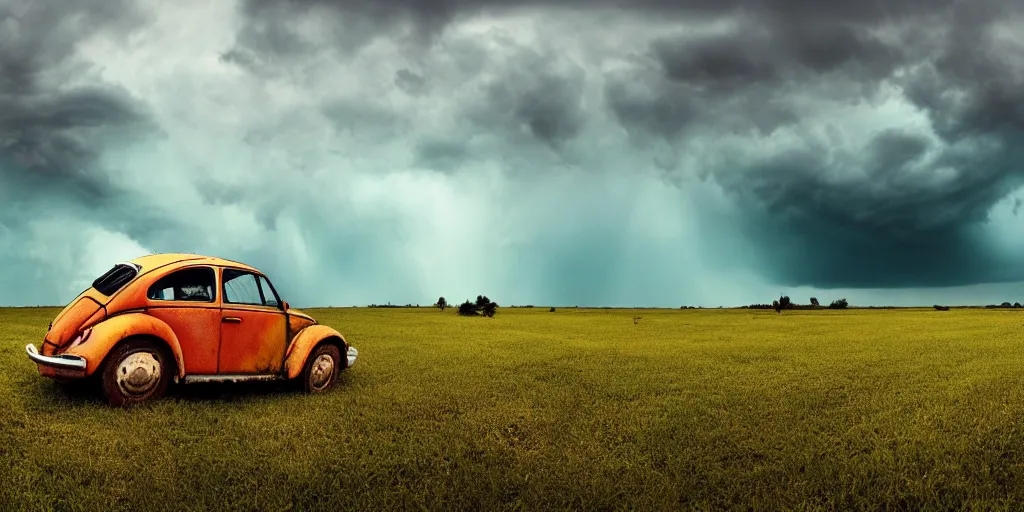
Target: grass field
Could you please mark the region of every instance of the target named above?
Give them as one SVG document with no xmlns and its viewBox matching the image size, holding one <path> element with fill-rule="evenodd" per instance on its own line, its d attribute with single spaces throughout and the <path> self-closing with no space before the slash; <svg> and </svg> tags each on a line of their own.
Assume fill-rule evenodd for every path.
<svg viewBox="0 0 1024 512">
<path fill-rule="evenodd" d="M 360 351 L 360 359 L 328 395 L 307 396 L 280 385 L 225 384 L 178 387 L 164 400 L 130 411 L 108 408 L 96 395 L 63 389 L 39 376 L 23 354 L 25 343 L 38 343 L 56 309 L 0 309 L 0 508 L 4 510 L 193 510 L 598 509 L 840 509 L 915 508 L 1022 509 L 1024 501 L 1024 312 L 1009 310 L 775 311 L 501 309 L 495 318 L 467 318 L 427 308 L 307 310 L 322 322 L 341 330 Z"/>
</svg>

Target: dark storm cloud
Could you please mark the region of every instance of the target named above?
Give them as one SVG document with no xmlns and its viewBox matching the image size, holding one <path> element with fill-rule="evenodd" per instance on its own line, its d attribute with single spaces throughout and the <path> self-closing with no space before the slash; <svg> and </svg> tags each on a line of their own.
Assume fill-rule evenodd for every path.
<svg viewBox="0 0 1024 512">
<path fill-rule="evenodd" d="M 698 37 L 689 36 L 659 39 L 652 44 L 652 51 L 668 79 L 704 88 L 713 88 L 708 92 L 730 93 L 735 89 L 751 86 L 795 86 L 794 81 L 812 76 L 844 70 L 861 81 L 887 76 L 900 61 L 902 49 L 887 46 L 864 28 L 841 23 L 825 23 L 810 25 L 765 24 L 759 20 L 740 18 L 739 26 L 727 33 Z"/>
<path fill-rule="evenodd" d="M 67 187 L 91 202 L 110 197 L 113 184 L 96 167 L 104 143 L 133 137 L 140 131 L 151 129 L 152 125 L 136 103 L 124 91 L 101 87 L 81 87 L 66 91 L 18 95 L 0 95 L 0 169 L 40 187 Z"/>
<path fill-rule="evenodd" d="M 0 187 L 3 191 L 0 219 L 21 242 L 6 261 L 13 268 L 26 265 L 36 267 L 40 262 L 31 258 L 54 249 L 32 246 L 48 239 L 83 242 L 81 219 L 112 233 L 121 233 L 136 240 L 159 241 L 186 232 L 170 213 L 129 192 L 105 167 L 103 157 L 108 149 L 125 147 L 145 137 L 159 134 L 159 127 L 146 106 L 122 87 L 104 83 L 78 55 L 81 44 L 96 36 L 121 40 L 149 21 L 137 9 L 137 3 L 126 0 L 89 0 L 70 2 L 44 0 L 14 1 L 0 4 Z M 33 303 L 65 299 L 62 293 L 50 294 L 64 287 L 73 266 L 48 270 L 49 279 L 40 280 L 23 298 Z M 38 221 L 46 221 L 45 235 L 31 226 Z M 74 222 L 49 222 L 64 217 Z"/>
<path fill-rule="evenodd" d="M 681 27 L 694 27 L 695 21 L 721 22 L 714 30 L 684 30 L 638 42 L 647 51 L 630 69 L 613 71 L 603 76 L 604 105 L 639 148 L 655 148 L 654 140 L 666 141 L 677 156 L 718 143 L 723 136 L 746 137 L 750 147 L 763 146 L 783 131 L 798 139 L 784 148 L 733 156 L 729 154 L 698 158 L 696 172 L 717 182 L 747 216 L 745 222 L 768 253 L 777 253 L 767 272 L 794 284 L 864 285 L 957 284 L 1007 278 L 1006 269 L 994 264 L 975 231 L 993 205 L 1022 184 L 1024 135 L 1024 72 L 1017 57 L 1024 46 L 993 39 L 992 24 L 1024 14 L 1024 5 L 1010 0 L 973 2 L 910 0 L 862 3 L 803 0 L 561 1 L 436 0 L 334 1 L 249 0 L 246 4 L 247 25 L 287 24 L 313 10 L 336 16 L 353 35 L 339 44 L 354 52 L 373 37 L 435 36 L 451 21 L 485 12 L 568 12 L 575 16 L 610 10 L 643 23 L 653 20 L 678 20 Z M 517 146 L 516 124 L 525 127 L 534 139 L 555 148 L 579 135 L 590 114 L 579 103 L 582 80 L 524 60 L 508 62 L 509 72 L 486 88 L 487 105 L 468 113 L 475 124 Z M 820 120 L 819 106 L 873 106 L 895 91 L 927 116 L 931 126 L 903 130 L 879 126 L 862 142 L 852 142 L 833 126 L 831 141 L 814 134 L 814 123 L 828 122 L 843 128 L 845 119 Z M 416 151 L 419 162 L 450 167 L 468 156 L 465 146 L 426 142 Z M 269 52 L 288 52 L 288 46 L 268 36 L 247 46 Z M 677 158 L 658 155 L 654 162 L 665 169 L 677 168 Z M 414 76 L 395 77 L 403 90 L 416 90 Z M 1024 279 L 1024 271 L 1009 274 Z"/>
<path fill-rule="evenodd" d="M 405 69 L 401 69 L 396 72 L 394 80 L 396 86 L 408 94 L 418 96 L 425 92 L 427 85 L 426 79 L 422 76 Z"/>
<path fill-rule="evenodd" d="M 504 39 L 500 52 L 495 53 L 490 68 L 475 60 L 476 55 L 464 48 L 454 48 L 452 54 L 467 58 L 460 60 L 477 79 L 470 94 L 464 94 L 453 104 L 452 113 L 454 125 L 449 133 L 429 135 L 416 142 L 412 151 L 415 165 L 446 172 L 457 169 L 469 160 L 500 159 L 505 165 L 518 166 L 523 162 L 543 169 L 540 159 L 561 159 L 566 145 L 578 139 L 587 125 L 589 113 L 584 109 L 583 100 L 586 75 L 582 67 L 550 50 L 525 47 Z"/>
<path fill-rule="evenodd" d="M 322 110 L 323 115 L 329 119 L 337 131 L 340 133 L 374 142 L 378 142 L 400 134 L 404 129 L 405 120 L 397 113 L 385 105 L 378 104 L 366 101 L 344 100 L 334 100 L 325 105 Z"/>
<path fill-rule="evenodd" d="M 651 138 L 663 139 L 673 144 L 702 133 L 752 134 L 759 136 L 770 136 L 777 128 L 799 122 L 799 113 L 790 98 L 778 95 L 769 89 L 749 90 L 744 94 L 727 95 L 716 89 L 710 91 L 694 85 L 666 80 L 650 69 L 606 76 L 604 99 L 613 116 L 639 146 L 646 146 Z"/>
<path fill-rule="evenodd" d="M 301 12 L 314 7 L 326 7 L 360 19 L 380 25 L 414 21 L 427 28 L 437 29 L 461 14 L 476 14 L 485 10 L 542 9 L 564 9 L 575 10 L 614 9 L 626 14 L 709 16 L 740 11 L 752 12 L 769 19 L 796 23 L 834 19 L 861 23 L 928 12 L 950 6 L 956 0 L 900 0 L 866 3 L 806 0 L 477 0 L 245 0 L 245 15 L 260 19 L 280 12 L 285 7 L 291 12 Z"/>
<path fill-rule="evenodd" d="M 919 160 L 929 147 L 929 140 L 922 136 L 895 130 L 888 130 L 880 133 L 870 142 L 869 159 L 870 164 L 865 169 L 870 175 L 884 180 L 888 176 L 898 176 L 907 165 Z"/>
<path fill-rule="evenodd" d="M 0 7 L 0 113 L 0 172 L 8 176 L 8 184 L 36 185 L 41 189 L 67 190 L 85 202 L 95 202 L 113 194 L 112 183 L 96 167 L 105 143 L 123 140 L 154 127 L 142 108 L 124 89 L 102 85 L 67 86 L 60 82 L 73 70 L 66 69 L 81 41 L 100 31 L 129 32 L 140 18 L 131 2 L 116 0 L 92 0 L 68 4 L 55 1 L 12 1 Z"/>
<path fill-rule="evenodd" d="M 469 156 L 468 151 L 464 144 L 458 141 L 445 139 L 431 139 L 420 142 L 414 149 L 415 162 L 425 168 L 445 171 L 457 168 Z"/>
<path fill-rule="evenodd" d="M 577 136 L 584 126 L 585 118 L 581 103 L 584 78 L 582 69 L 571 65 L 566 69 L 559 69 L 553 56 L 529 51 L 524 51 L 508 62 L 504 73 L 492 81 L 486 88 L 486 105 L 482 111 L 473 114 L 474 121 L 484 129 L 505 125 L 511 132 L 520 126 L 526 127 L 535 139 L 557 149 L 563 143 Z"/>
<path fill-rule="evenodd" d="M 620 80 L 612 80 L 606 83 L 605 98 L 614 115 L 626 130 L 640 130 L 645 135 L 659 136 L 671 140 L 677 139 L 685 128 L 695 122 L 700 110 L 696 94 L 681 87 L 670 84 L 658 83 L 651 84 L 647 82 L 637 80 L 638 76 L 634 75 Z"/>
<path fill-rule="evenodd" d="M 63 63 L 71 56 L 81 41 L 99 32 L 110 31 L 128 33 L 143 20 L 133 1 L 127 0 L 85 0 L 73 2 L 66 2 L 59 0 L 6 0 L 0 7 L 0 86 L 0 90 L 20 94 L 29 93 L 39 86 L 44 74 Z"/>
<path fill-rule="evenodd" d="M 986 219 L 992 206 L 1024 183 L 1024 108 L 1024 72 L 1015 56 L 1022 46 L 999 47 L 991 36 L 992 22 L 1024 11 L 1021 4 L 989 2 L 917 13 L 939 22 L 931 39 L 889 28 L 888 43 L 877 35 L 883 27 L 871 24 L 884 18 L 866 12 L 848 12 L 811 30 L 770 16 L 762 27 L 743 21 L 736 30 L 710 36 L 655 40 L 650 50 L 658 72 L 641 68 L 632 76 L 610 76 L 606 86 L 606 103 L 623 127 L 662 137 L 687 147 L 743 126 L 762 138 L 781 125 L 800 130 L 809 111 L 788 107 L 784 100 L 775 114 L 759 106 L 743 111 L 746 120 L 729 116 L 741 97 L 826 99 L 836 105 L 875 101 L 883 80 L 901 86 L 907 100 L 927 114 L 940 141 L 936 144 L 920 133 L 881 129 L 862 150 L 828 144 L 805 135 L 801 147 L 764 156 L 729 159 L 704 170 L 747 210 L 751 234 L 770 255 L 769 272 L 788 283 L 833 286 L 903 286 L 952 285 L 1024 277 L 1024 271 L 997 263 L 975 228 Z M 892 10 L 901 17 L 914 14 L 918 4 L 903 3 Z M 647 78 L 641 87 L 629 81 L 638 75 Z M 888 17 L 885 22 L 913 20 Z"/>
</svg>

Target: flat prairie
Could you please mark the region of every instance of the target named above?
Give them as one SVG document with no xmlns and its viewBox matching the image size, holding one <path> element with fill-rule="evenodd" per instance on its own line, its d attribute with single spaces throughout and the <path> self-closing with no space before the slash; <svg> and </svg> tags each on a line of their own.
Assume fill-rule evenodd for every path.
<svg viewBox="0 0 1024 512">
<path fill-rule="evenodd" d="M 173 386 L 167 398 L 129 410 L 108 407 L 94 388 L 58 385 L 41 377 L 25 355 L 26 343 L 39 343 L 57 308 L 0 309 L 0 510 L 485 510 L 736 509 L 751 510 L 952 509 L 1024 509 L 1024 310 L 925 309 L 816 311 L 571 309 L 500 308 L 495 318 L 460 318 L 453 309 L 307 309 L 319 322 L 338 328 L 361 353 L 331 392 L 309 396 L 284 383 Z"/>
</svg>

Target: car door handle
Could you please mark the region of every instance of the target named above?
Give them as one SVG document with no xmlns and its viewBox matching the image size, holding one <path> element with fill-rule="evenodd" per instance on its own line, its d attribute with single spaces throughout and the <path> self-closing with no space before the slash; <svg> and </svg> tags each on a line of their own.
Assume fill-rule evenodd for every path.
<svg viewBox="0 0 1024 512">
<path fill-rule="evenodd" d="M 232 323 L 241 323 L 242 319 L 238 317 L 223 317 L 221 322 Z"/>
</svg>

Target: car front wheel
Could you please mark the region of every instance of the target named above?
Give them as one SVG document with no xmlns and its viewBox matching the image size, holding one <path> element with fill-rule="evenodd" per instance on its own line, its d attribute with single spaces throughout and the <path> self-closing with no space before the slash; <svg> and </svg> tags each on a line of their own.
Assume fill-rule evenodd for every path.
<svg viewBox="0 0 1024 512">
<path fill-rule="evenodd" d="M 166 391 L 171 377 L 171 365 L 165 350 L 155 342 L 147 339 L 132 339 L 118 345 L 110 354 L 103 370 L 102 381 L 104 393 L 111 405 L 118 406 L 128 406 L 162 397 Z"/>
<path fill-rule="evenodd" d="M 332 344 L 327 344 L 318 346 L 308 357 L 302 376 L 305 392 L 317 393 L 329 390 L 336 383 L 341 367 L 341 354 L 337 346 Z"/>
</svg>

